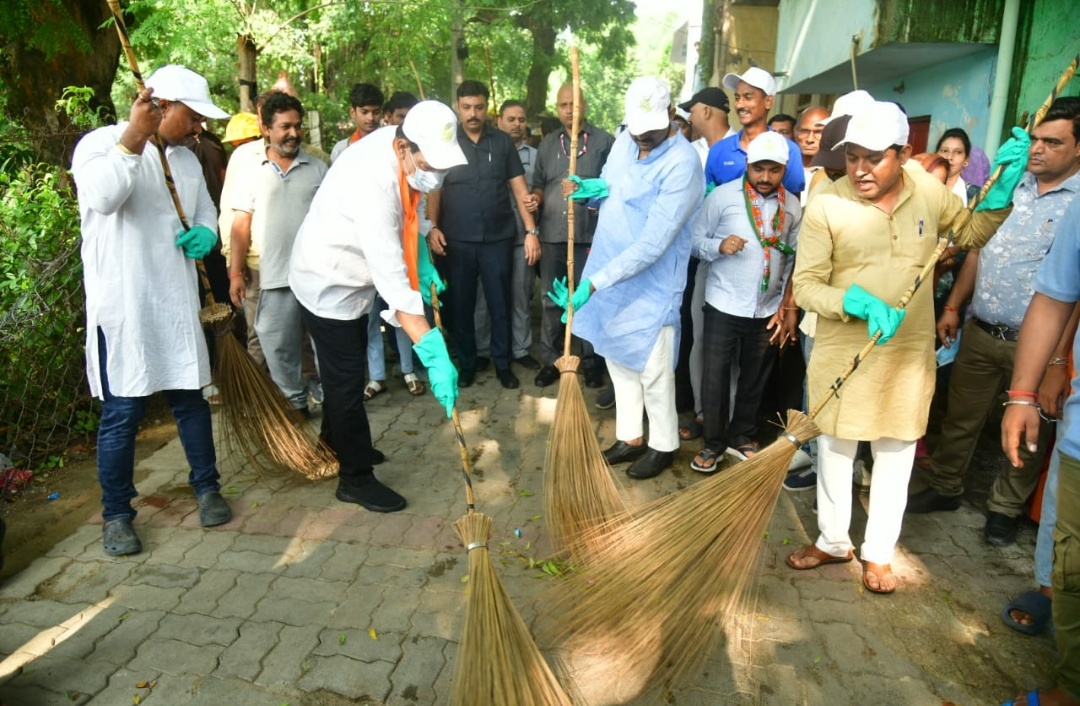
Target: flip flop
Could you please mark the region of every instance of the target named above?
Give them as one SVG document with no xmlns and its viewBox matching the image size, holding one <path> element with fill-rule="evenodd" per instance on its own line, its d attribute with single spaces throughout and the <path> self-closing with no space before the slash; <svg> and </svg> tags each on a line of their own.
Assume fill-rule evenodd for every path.
<svg viewBox="0 0 1080 706">
<path fill-rule="evenodd" d="M 711 449 L 703 448 L 691 462 L 690 466 L 692 470 L 704 473 L 712 473 L 718 470 L 720 453 Z M 702 460 L 699 464 L 699 458 Z"/>
<path fill-rule="evenodd" d="M 801 571 L 813 569 L 828 564 L 850 563 L 854 558 L 854 553 L 850 549 L 846 556 L 840 557 L 827 554 L 816 547 L 816 545 L 810 545 L 787 556 L 785 561 L 790 568 Z M 801 555 L 797 558 L 811 556 L 817 561 L 809 565 L 798 566 L 792 562 L 796 555 Z"/>
<path fill-rule="evenodd" d="M 1040 706 L 1039 692 L 1036 690 L 1026 693 L 1027 702 L 1028 706 Z M 1002 706 L 1015 706 L 1016 699 L 1012 699 L 1002 704 Z"/>
<path fill-rule="evenodd" d="M 687 441 L 698 439 L 703 435 L 703 421 L 700 417 L 696 417 L 685 425 L 680 427 L 678 431 L 680 440 Z"/>
<path fill-rule="evenodd" d="M 364 390 L 363 395 L 364 401 L 368 401 L 377 395 L 386 391 L 387 387 L 384 381 L 374 380 L 370 380 Z"/>
<path fill-rule="evenodd" d="M 884 578 L 892 574 L 891 566 L 887 564 L 882 565 L 867 561 L 865 563 L 862 578 L 862 582 L 865 589 L 873 593 L 885 595 L 895 592 L 895 587 L 891 589 L 885 589 L 881 588 Z M 878 578 L 878 588 L 874 588 L 870 585 L 867 576 L 872 573 Z M 875 570 L 870 569 L 871 565 L 878 568 Z"/>
<path fill-rule="evenodd" d="M 1019 595 L 1005 606 L 1001 614 L 1003 620 L 1007 626 L 1021 633 L 1032 636 L 1036 636 L 1040 634 L 1050 626 L 1052 618 L 1052 599 L 1039 591 L 1033 590 Z M 1013 619 L 1009 612 L 1014 610 L 1022 611 L 1031 616 L 1033 622 L 1028 626 Z"/>
</svg>

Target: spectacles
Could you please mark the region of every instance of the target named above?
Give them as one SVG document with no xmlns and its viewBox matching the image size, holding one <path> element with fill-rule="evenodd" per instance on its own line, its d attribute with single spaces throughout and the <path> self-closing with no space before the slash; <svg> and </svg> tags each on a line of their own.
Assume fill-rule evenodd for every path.
<svg viewBox="0 0 1080 706">
<path fill-rule="evenodd" d="M 799 128 L 796 130 L 796 134 L 801 137 L 805 137 L 811 134 L 819 139 L 823 134 L 823 129 L 815 129 Z"/>
</svg>

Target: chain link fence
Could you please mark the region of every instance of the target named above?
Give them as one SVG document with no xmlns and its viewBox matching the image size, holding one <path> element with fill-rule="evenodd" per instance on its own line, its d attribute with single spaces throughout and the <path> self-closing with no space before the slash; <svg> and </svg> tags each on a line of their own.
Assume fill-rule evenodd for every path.
<svg viewBox="0 0 1080 706">
<path fill-rule="evenodd" d="M 86 443 L 96 428 L 98 415 L 85 380 L 84 355 L 85 321 L 77 205 L 66 170 L 41 164 L 6 164 L 0 175 L 0 367 L 0 454 L 0 482 L 9 485 L 19 479 L 21 471 L 38 471 L 62 465 L 65 453 L 72 445 Z"/>
</svg>

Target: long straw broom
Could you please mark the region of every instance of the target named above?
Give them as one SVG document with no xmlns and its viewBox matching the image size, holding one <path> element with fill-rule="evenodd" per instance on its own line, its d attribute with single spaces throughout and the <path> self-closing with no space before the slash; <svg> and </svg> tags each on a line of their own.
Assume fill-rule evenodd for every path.
<svg viewBox="0 0 1080 706">
<path fill-rule="evenodd" d="M 465 618 L 452 685 L 450 703 L 455 706 L 569 706 L 572 702 L 563 690 L 535 643 L 524 621 L 514 606 L 494 570 L 487 544 L 493 519 L 476 511 L 472 481 L 471 462 L 456 405 L 451 414 L 460 455 L 468 512 L 453 524 L 468 553 L 468 593 Z M 442 329 L 441 316 L 436 287 L 432 284 L 432 302 L 437 328 Z"/>
<path fill-rule="evenodd" d="M 621 516 L 626 510 L 595 436 L 577 374 L 580 358 L 571 354 L 572 327 L 574 311 L 571 301 L 575 288 L 574 261 L 575 201 L 569 198 L 567 206 L 568 231 L 567 254 L 567 305 L 563 355 L 554 362 L 560 373 L 559 392 L 545 460 L 545 504 L 546 520 L 553 545 L 557 548 L 565 547 L 580 560 L 588 550 L 588 543 L 568 542 L 595 526 Z M 574 176 L 576 169 L 581 112 L 578 48 L 573 46 L 571 52 L 573 87 L 573 111 L 568 174 Z"/>
<path fill-rule="evenodd" d="M 215 302 L 201 259 L 196 267 L 206 294 L 206 305 L 200 312 L 200 320 L 216 336 L 216 369 L 225 426 L 230 433 L 226 438 L 234 440 L 254 467 L 261 470 L 281 467 L 293 469 L 312 479 L 336 475 L 339 466 L 331 450 L 304 424 L 297 424 L 296 415 L 279 389 L 255 363 L 232 334 L 235 315 L 231 306 Z M 133 50 L 118 0 L 107 1 L 138 92 L 145 91 L 145 84 Z M 191 228 L 178 196 L 163 144 L 155 135 L 150 139 L 157 149 L 167 186 L 178 217 L 185 230 Z"/>
<path fill-rule="evenodd" d="M 559 622 L 553 636 L 564 638 L 566 647 L 592 646 L 601 639 L 633 655 L 653 655 L 649 683 L 671 683 L 685 676 L 714 650 L 721 636 L 719 626 L 726 614 L 734 609 L 748 580 L 792 456 L 801 445 L 821 432 L 812 422 L 876 345 L 880 331 L 859 352 L 809 415 L 789 409 L 786 428 L 775 442 L 738 467 L 738 472 L 719 474 L 640 508 L 630 518 L 615 519 L 592 531 L 589 543 L 602 547 L 588 569 L 570 578 L 553 606 Z M 943 238 L 897 307 L 905 308 L 923 281 L 929 279 L 950 238 Z M 1068 83 L 1080 62 L 1079 54 L 1060 77 L 1052 93 L 1029 122 L 1029 131 L 1040 123 L 1060 90 Z M 962 229 L 1001 173 L 1000 165 L 953 226 L 954 232 Z"/>
</svg>

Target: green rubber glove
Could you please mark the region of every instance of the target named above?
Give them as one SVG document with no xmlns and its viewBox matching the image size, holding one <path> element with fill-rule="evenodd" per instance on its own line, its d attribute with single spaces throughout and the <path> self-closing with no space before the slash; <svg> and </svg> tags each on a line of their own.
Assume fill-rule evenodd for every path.
<svg viewBox="0 0 1080 706">
<path fill-rule="evenodd" d="M 711 182 L 706 185 L 705 194 L 705 196 L 707 196 L 716 188 L 717 184 Z"/>
<path fill-rule="evenodd" d="M 843 300 L 843 306 L 844 312 L 868 322 L 868 337 L 872 338 L 880 330 L 882 334 L 876 345 L 882 345 L 893 337 L 906 314 L 906 310 L 899 309 L 890 306 L 877 297 L 867 292 L 858 285 L 852 285 L 845 293 Z"/>
<path fill-rule="evenodd" d="M 432 329 L 425 334 L 413 345 L 413 349 L 427 370 L 432 393 L 445 409 L 449 419 L 451 415 L 458 396 L 458 373 L 450 359 L 446 344 L 441 332 L 436 329 Z"/>
<path fill-rule="evenodd" d="M 562 323 L 566 323 L 568 317 L 566 311 L 568 307 L 567 299 L 568 291 L 567 279 L 565 277 L 560 280 L 553 280 L 552 289 L 548 294 L 548 298 L 565 310 L 561 318 Z M 587 302 L 591 295 L 592 286 L 590 280 L 586 278 L 581 280 L 570 301 L 573 306 L 574 311 L 579 311 Z"/>
<path fill-rule="evenodd" d="M 418 241 L 418 271 L 419 291 L 426 305 L 432 306 L 431 297 L 431 285 L 435 283 L 438 294 L 442 294 L 446 288 L 431 260 L 425 236 L 419 236 Z"/>
<path fill-rule="evenodd" d="M 1012 127 L 1013 136 L 1000 147 L 994 161 L 993 167 L 1003 166 L 1002 173 L 991 187 L 982 201 L 976 207 L 975 211 L 994 210 L 1011 205 L 1013 192 L 1022 178 L 1027 166 L 1031 141 L 1030 137 L 1026 131 L 1018 127 Z"/>
<path fill-rule="evenodd" d="M 177 247 L 182 248 L 186 257 L 199 260 L 205 257 L 218 242 L 218 234 L 213 229 L 200 225 L 196 225 L 188 230 L 178 233 L 175 243 Z"/>
<path fill-rule="evenodd" d="M 569 179 L 578 185 L 578 189 L 568 197 L 576 201 L 583 201 L 595 198 L 600 199 L 606 198 L 609 194 L 608 188 L 606 182 L 600 178 L 591 178 L 583 179 L 573 174 Z"/>
</svg>

